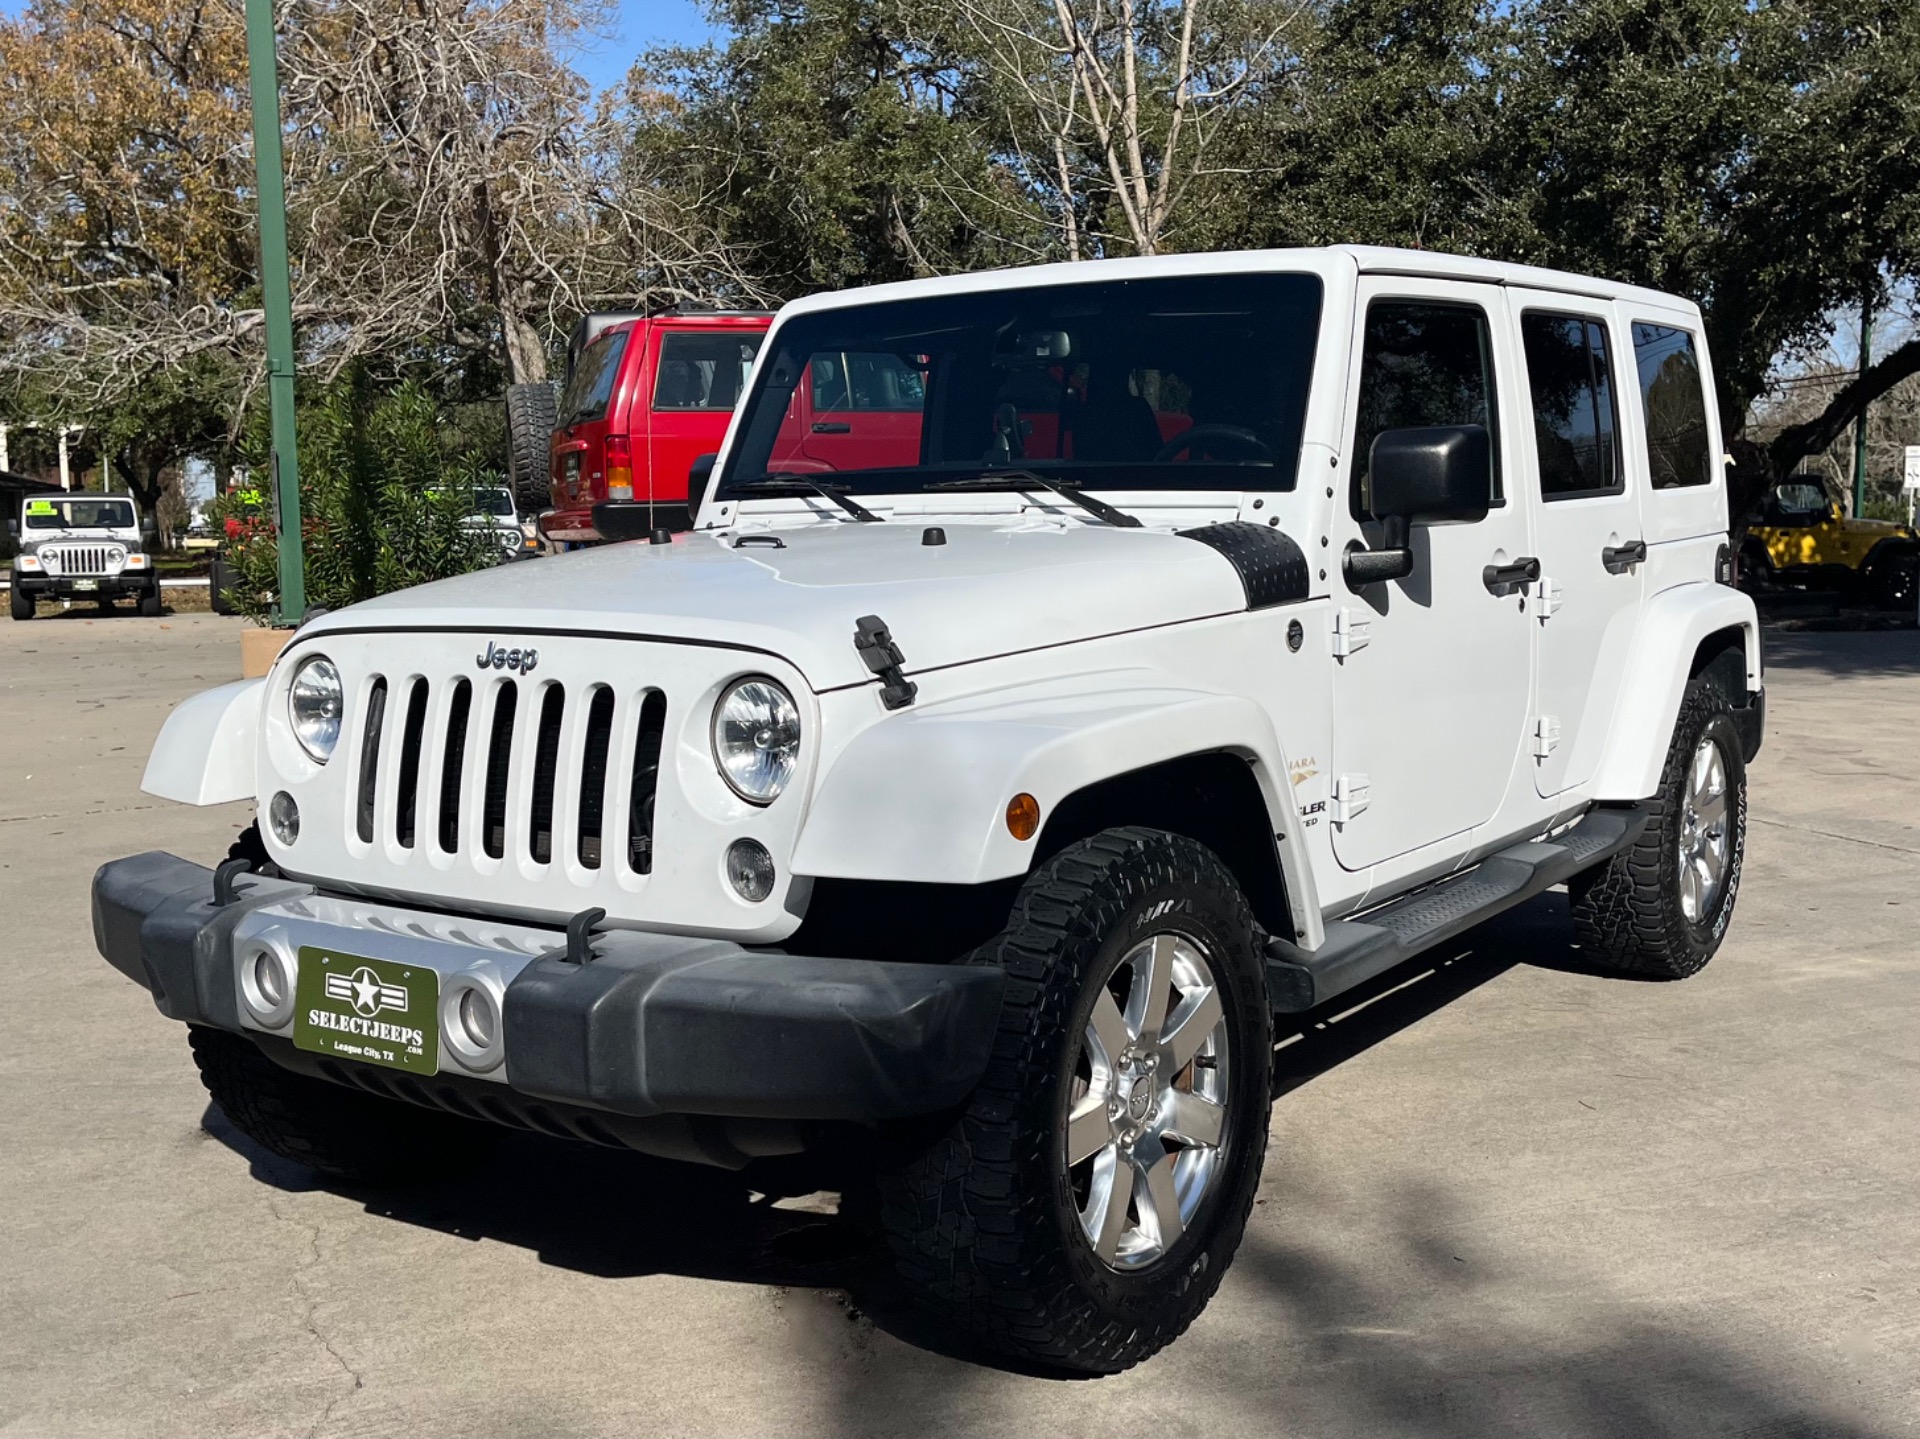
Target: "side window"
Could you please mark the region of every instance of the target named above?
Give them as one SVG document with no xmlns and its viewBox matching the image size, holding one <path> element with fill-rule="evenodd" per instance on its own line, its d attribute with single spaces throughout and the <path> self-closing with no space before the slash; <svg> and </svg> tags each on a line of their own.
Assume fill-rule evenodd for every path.
<svg viewBox="0 0 1920 1439">
<path fill-rule="evenodd" d="M 1521 323 L 1543 498 L 1550 499 L 1619 491 L 1623 484 L 1617 441 L 1617 411 L 1604 322 L 1590 317 L 1530 311 L 1523 314 Z"/>
<path fill-rule="evenodd" d="M 759 334 L 669 333 L 662 337 L 653 401 L 654 410 L 731 411 L 745 386 L 763 336 Z"/>
<path fill-rule="evenodd" d="M 1653 489 L 1711 484 L 1713 476 L 1703 384 L 1694 338 L 1684 330 L 1648 323 L 1635 323 L 1632 328 L 1639 382 L 1646 423 L 1648 455 Z"/>
<path fill-rule="evenodd" d="M 924 407 L 925 389 L 923 374 L 895 355 L 875 353 L 832 353 L 815 355 L 810 364 L 813 410 L 920 413 Z"/>
<path fill-rule="evenodd" d="M 1369 306 L 1364 334 L 1350 505 L 1355 520 L 1368 518 L 1367 462 L 1374 439 L 1382 430 L 1439 425 L 1482 425 L 1490 432 L 1494 453 L 1493 503 L 1502 501 L 1491 328 L 1486 312 L 1471 305 L 1396 300 L 1376 301 Z"/>
</svg>

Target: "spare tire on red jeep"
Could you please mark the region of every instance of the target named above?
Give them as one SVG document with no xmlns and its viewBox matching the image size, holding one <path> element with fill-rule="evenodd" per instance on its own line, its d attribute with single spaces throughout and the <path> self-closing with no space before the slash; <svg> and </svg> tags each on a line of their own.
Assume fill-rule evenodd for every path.
<svg viewBox="0 0 1920 1439">
<path fill-rule="evenodd" d="M 518 506 L 524 514 L 537 515 L 552 506 L 549 485 L 549 461 L 551 441 L 557 418 L 556 396 L 549 382 L 509 385 L 506 394 L 510 459 L 510 476 Z"/>
</svg>

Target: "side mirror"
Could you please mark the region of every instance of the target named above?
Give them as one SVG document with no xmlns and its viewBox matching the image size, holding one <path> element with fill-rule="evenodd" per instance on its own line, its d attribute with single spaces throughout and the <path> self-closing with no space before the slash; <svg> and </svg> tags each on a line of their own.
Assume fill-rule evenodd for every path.
<svg viewBox="0 0 1920 1439">
<path fill-rule="evenodd" d="M 7 529 L 9 537 L 14 539 L 18 539 L 20 535 L 19 520 L 10 517 L 7 522 Z"/>
<path fill-rule="evenodd" d="M 687 491 L 687 505 L 689 524 L 697 514 L 710 482 L 713 469 L 717 458 L 717 454 L 704 454 L 698 456 L 692 461 L 689 472 Z"/>
<path fill-rule="evenodd" d="M 1484 518 L 1491 505 L 1493 471 L 1490 435 L 1482 425 L 1401 428 L 1382 431 L 1374 439 L 1369 456 L 1365 497 L 1370 515 L 1385 525 L 1384 545 L 1376 551 L 1349 548 L 1343 567 L 1350 587 L 1402 578 L 1412 573 L 1413 555 L 1407 541 L 1408 526 L 1415 522 L 1472 522 Z"/>
<path fill-rule="evenodd" d="M 1372 443 L 1368 471 L 1368 506 L 1375 519 L 1413 521 L 1476 521 L 1484 518 L 1490 507 L 1492 491 L 1491 439 L 1483 425 L 1398 428 L 1381 432 Z"/>
<path fill-rule="evenodd" d="M 1836 524 L 1840 523 L 1844 518 L 1842 509 L 1839 503 L 1834 501 L 1829 501 L 1827 509 L 1827 522 Z"/>
</svg>

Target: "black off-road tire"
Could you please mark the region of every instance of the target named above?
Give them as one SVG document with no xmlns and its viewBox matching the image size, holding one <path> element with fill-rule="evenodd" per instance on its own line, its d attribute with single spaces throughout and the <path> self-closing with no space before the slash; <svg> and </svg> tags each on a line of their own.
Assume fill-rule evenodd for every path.
<svg viewBox="0 0 1920 1439">
<path fill-rule="evenodd" d="M 1875 558 L 1864 576 L 1868 598 L 1874 607 L 1886 611 L 1908 612 L 1915 609 L 1918 602 L 1915 589 L 1920 588 L 1920 555 L 1911 550 Z"/>
<path fill-rule="evenodd" d="M 967 961 L 1004 968 L 1008 981 L 988 1072 L 962 1112 L 928 1143 L 925 1131 L 880 1165 L 881 1218 L 899 1277 L 930 1320 L 981 1349 L 1042 1370 L 1114 1374 L 1149 1357 L 1184 1332 L 1210 1300 L 1241 1240 L 1259 1180 L 1270 1112 L 1271 1014 L 1250 911 L 1231 875 L 1211 852 L 1189 839 L 1129 826 L 1069 846 L 1035 871 L 1021 888 L 1006 929 Z M 1205 942 L 1226 1016 L 1230 1061 L 1220 1167 L 1185 1232 L 1158 1261 L 1124 1272 L 1101 1263 L 1083 1234 L 1064 1162 L 1063 1131 L 1071 1073 L 1095 994 L 1140 937 L 1176 927 Z"/>
<path fill-rule="evenodd" d="M 1732 915 L 1742 871 L 1747 824 L 1747 799 L 1742 742 L 1723 691 L 1709 674 L 1693 678 L 1685 690 L 1657 792 L 1648 803 L 1649 821 L 1636 843 L 1604 864 L 1575 877 L 1569 884 L 1573 927 L 1582 949 L 1608 968 L 1651 977 L 1680 979 L 1700 971 L 1716 953 Z M 1700 743 L 1710 735 L 1718 743 L 1727 774 L 1728 858 L 1717 898 L 1697 922 L 1687 918 L 1682 906 L 1677 858 L 1689 770 Z"/>
<path fill-rule="evenodd" d="M 506 392 L 511 480 L 521 512 L 536 515 L 552 507 L 549 479 L 552 436 L 557 422 L 557 400 L 552 386 L 545 382 L 509 385 Z"/>
<path fill-rule="evenodd" d="M 210 1096 L 236 1128 L 268 1151 L 327 1176 L 368 1182 L 422 1180 L 462 1170 L 491 1150 L 495 1133 L 487 1126 L 393 1100 L 379 1098 L 280 1068 L 245 1037 L 198 1025 L 189 1029 L 189 1040 L 200 1077 Z"/>
<path fill-rule="evenodd" d="M 15 621 L 25 621 L 33 619 L 36 613 L 36 602 L 34 596 L 25 590 L 16 579 L 9 588 L 11 619 Z"/>
</svg>

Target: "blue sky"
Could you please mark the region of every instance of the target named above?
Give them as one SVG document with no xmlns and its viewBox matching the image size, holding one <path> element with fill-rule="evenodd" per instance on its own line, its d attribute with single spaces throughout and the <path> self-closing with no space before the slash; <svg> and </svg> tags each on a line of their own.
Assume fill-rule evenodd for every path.
<svg viewBox="0 0 1920 1439">
<path fill-rule="evenodd" d="M 712 34 L 700 0 L 615 0 L 606 33 L 589 41 L 577 58 L 577 67 L 597 91 L 621 81 L 635 58 L 646 49 L 660 45 L 701 43 Z M 0 16 L 16 15 L 24 8 L 25 0 L 0 0 Z"/>
<path fill-rule="evenodd" d="M 621 81 L 634 60 L 642 51 L 658 45 L 701 43 L 712 34 L 699 0 L 616 0 L 606 36 L 591 41 L 577 58 L 577 68 L 598 90 Z M 0 0 L 1 7 L 13 0 Z"/>
</svg>

